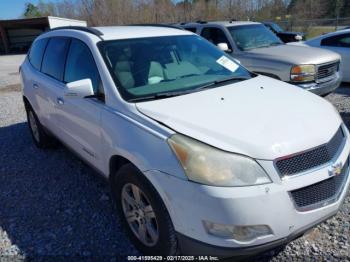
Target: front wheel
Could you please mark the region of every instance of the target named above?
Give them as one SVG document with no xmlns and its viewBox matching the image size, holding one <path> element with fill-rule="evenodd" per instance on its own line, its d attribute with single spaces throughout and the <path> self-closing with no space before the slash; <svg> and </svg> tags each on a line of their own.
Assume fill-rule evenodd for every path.
<svg viewBox="0 0 350 262">
<path fill-rule="evenodd" d="M 175 255 L 179 252 L 174 228 L 167 210 L 161 198 L 152 185 L 136 167 L 131 164 L 127 164 L 122 167 L 112 179 L 112 191 L 117 205 L 117 209 L 123 226 L 127 234 L 137 248 L 143 253 L 149 255 Z"/>
</svg>

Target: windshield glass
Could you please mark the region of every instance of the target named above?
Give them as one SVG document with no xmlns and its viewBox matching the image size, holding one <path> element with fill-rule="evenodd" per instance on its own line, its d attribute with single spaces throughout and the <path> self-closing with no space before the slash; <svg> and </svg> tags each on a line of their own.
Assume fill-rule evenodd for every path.
<svg viewBox="0 0 350 262">
<path fill-rule="evenodd" d="M 272 23 L 269 25 L 278 33 L 283 32 L 283 30 L 278 24 Z"/>
<path fill-rule="evenodd" d="M 134 39 L 106 41 L 100 42 L 99 47 L 120 92 L 124 99 L 128 101 L 140 101 L 143 99 L 151 99 L 157 95 L 166 93 L 169 97 L 171 94 L 178 95 L 193 92 L 210 85 L 211 88 L 218 86 L 217 82 L 230 80 L 237 81 L 244 79 L 251 78 L 251 73 L 234 61 L 230 56 L 219 50 L 213 45 L 206 40 L 196 35 L 186 35 L 182 36 L 177 36 L 155 37 Z"/>
<path fill-rule="evenodd" d="M 260 23 L 255 25 L 248 25 L 228 27 L 229 31 L 233 38 L 238 48 L 243 51 L 251 50 L 252 49 L 266 47 L 283 44 L 281 40 L 270 30 Z"/>
</svg>

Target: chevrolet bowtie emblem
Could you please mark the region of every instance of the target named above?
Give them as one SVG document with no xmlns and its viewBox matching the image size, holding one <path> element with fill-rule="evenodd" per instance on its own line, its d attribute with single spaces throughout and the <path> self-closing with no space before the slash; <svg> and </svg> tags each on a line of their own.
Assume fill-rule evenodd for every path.
<svg viewBox="0 0 350 262">
<path fill-rule="evenodd" d="M 329 172 L 329 176 L 337 176 L 341 174 L 342 172 L 342 162 L 340 162 L 335 164 L 334 164 L 330 167 Z"/>
</svg>

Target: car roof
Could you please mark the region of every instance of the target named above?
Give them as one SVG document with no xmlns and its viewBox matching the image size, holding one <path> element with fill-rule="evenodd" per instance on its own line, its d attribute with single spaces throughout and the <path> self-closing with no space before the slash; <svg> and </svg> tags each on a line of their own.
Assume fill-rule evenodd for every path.
<svg viewBox="0 0 350 262">
<path fill-rule="evenodd" d="M 321 35 L 315 37 L 306 41 L 306 42 L 310 42 L 315 40 L 322 39 L 326 37 L 335 36 L 337 35 L 348 34 L 350 33 L 350 29 L 344 29 L 337 31 L 328 33 Z"/>
<path fill-rule="evenodd" d="M 185 27 L 189 26 L 210 25 L 219 25 L 227 27 L 245 25 L 249 25 L 262 24 L 258 22 L 246 21 L 210 21 L 208 22 L 201 22 L 199 23 L 195 22 L 183 24 L 181 26 Z"/>
<path fill-rule="evenodd" d="M 109 40 L 128 39 L 135 38 L 154 37 L 169 36 L 190 35 L 194 34 L 190 32 L 185 30 L 178 29 L 174 26 L 175 27 L 144 25 L 146 26 L 115 26 L 97 27 L 93 27 L 102 33 L 101 38 L 104 40 Z"/>
<path fill-rule="evenodd" d="M 150 37 L 174 36 L 187 35 L 196 35 L 193 33 L 185 30 L 180 27 L 168 25 L 163 25 L 140 25 L 118 26 L 92 27 L 71 26 L 54 28 L 40 35 L 37 39 L 49 37 L 60 36 L 78 36 L 85 37 L 85 39 L 94 39 L 99 38 L 99 40 L 109 40 L 128 39 Z"/>
</svg>

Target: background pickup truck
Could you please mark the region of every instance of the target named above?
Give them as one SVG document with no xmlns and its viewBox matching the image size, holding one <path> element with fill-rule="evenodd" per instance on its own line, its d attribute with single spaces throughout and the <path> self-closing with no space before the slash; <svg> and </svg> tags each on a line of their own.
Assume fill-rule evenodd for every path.
<svg viewBox="0 0 350 262">
<path fill-rule="evenodd" d="M 182 23 L 178 25 L 185 29 L 196 33 L 209 41 L 238 60 L 248 69 L 253 72 L 288 82 L 316 94 L 324 96 L 334 91 L 340 84 L 342 80 L 342 75 L 339 69 L 341 59 L 339 55 L 331 51 L 301 46 L 287 45 L 282 42 L 279 38 L 261 23 L 242 21 L 229 21 L 207 22 L 202 21 L 194 23 Z"/>
<path fill-rule="evenodd" d="M 297 32 L 285 31 L 277 24 L 272 22 L 263 22 L 263 24 L 275 34 L 285 43 L 291 42 L 295 42 L 305 40 L 305 34 L 301 32 Z"/>
</svg>

